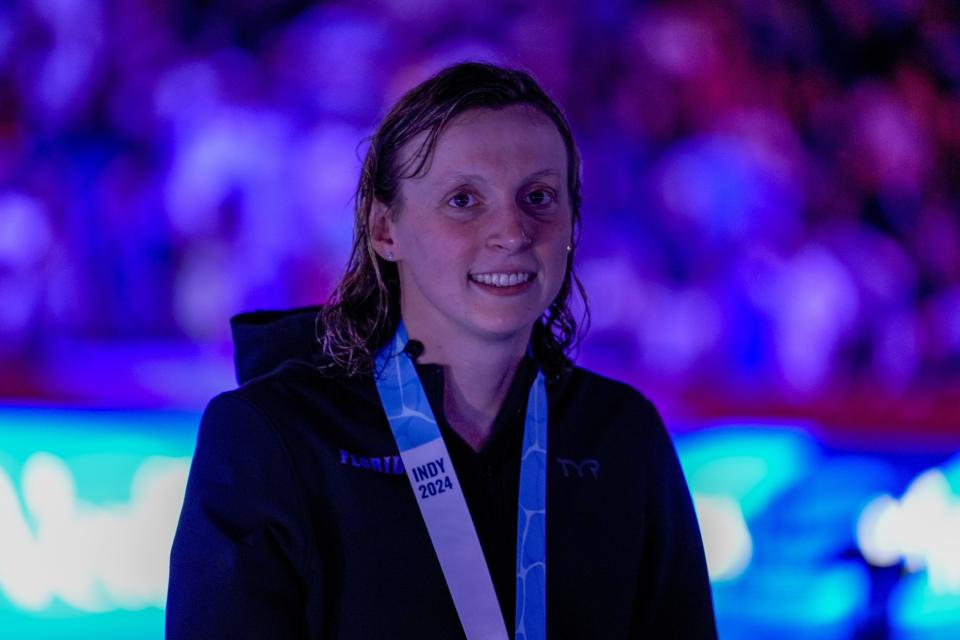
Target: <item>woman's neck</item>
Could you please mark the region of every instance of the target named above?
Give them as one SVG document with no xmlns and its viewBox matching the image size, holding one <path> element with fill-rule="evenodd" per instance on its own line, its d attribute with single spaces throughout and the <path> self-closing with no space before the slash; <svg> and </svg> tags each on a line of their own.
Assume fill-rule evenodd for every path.
<svg viewBox="0 0 960 640">
<path fill-rule="evenodd" d="M 456 364 L 452 361 L 444 366 L 445 379 L 444 390 L 444 413 L 452 428 L 475 450 L 479 451 L 490 438 L 494 421 L 505 399 L 522 355 L 522 351 L 519 356 L 496 363 L 489 362 L 489 354 L 486 361 Z"/>
<path fill-rule="evenodd" d="M 417 327 L 407 326 L 410 336 L 423 343 L 424 350 L 417 362 L 441 364 L 444 370 L 443 408 L 449 425 L 475 450 L 480 450 L 490 437 L 494 421 L 511 385 L 515 373 L 528 345 L 530 333 L 525 331 L 501 340 L 486 340 L 461 336 L 449 339 L 430 331 L 417 332 Z"/>
</svg>

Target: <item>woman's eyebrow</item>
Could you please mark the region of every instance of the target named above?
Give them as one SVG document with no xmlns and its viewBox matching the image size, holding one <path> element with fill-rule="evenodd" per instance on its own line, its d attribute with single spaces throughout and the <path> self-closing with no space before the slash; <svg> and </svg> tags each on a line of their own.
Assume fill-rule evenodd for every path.
<svg viewBox="0 0 960 640">
<path fill-rule="evenodd" d="M 531 181 L 535 180 L 539 178 L 548 177 L 553 177 L 560 178 L 559 172 L 552 168 L 546 168 L 533 173 L 526 177 L 526 181 Z"/>
</svg>

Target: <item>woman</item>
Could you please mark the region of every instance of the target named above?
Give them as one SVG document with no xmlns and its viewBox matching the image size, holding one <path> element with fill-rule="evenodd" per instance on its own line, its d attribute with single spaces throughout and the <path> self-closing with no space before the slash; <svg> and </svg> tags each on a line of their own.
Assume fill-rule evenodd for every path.
<svg viewBox="0 0 960 640">
<path fill-rule="evenodd" d="M 491 65 L 468 63 L 448 68 L 406 94 L 385 118 L 370 143 L 357 194 L 355 245 L 347 272 L 330 304 L 319 310 L 242 316 L 234 322 L 240 388 L 216 397 L 205 411 L 172 555 L 167 627 L 170 638 L 508 638 L 716 637 L 701 541 L 689 495 L 671 443 L 653 406 L 632 388 L 572 366 L 566 354 L 577 338 L 577 324 L 569 310 L 575 241 L 580 215 L 580 158 L 565 117 L 528 74 Z"/>
</svg>

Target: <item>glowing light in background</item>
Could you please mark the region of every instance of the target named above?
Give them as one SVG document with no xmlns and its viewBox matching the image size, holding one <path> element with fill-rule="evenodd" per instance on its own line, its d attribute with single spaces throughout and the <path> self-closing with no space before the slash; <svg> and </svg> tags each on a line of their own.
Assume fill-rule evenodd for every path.
<svg viewBox="0 0 960 640">
<path fill-rule="evenodd" d="M 130 485 L 130 502 L 99 506 L 77 500 L 74 476 L 63 459 L 45 452 L 32 454 L 24 465 L 21 482 L 27 513 L 21 512 L 12 481 L 0 470 L 0 519 L 5 525 L 0 531 L 0 588 L 15 605 L 30 611 L 43 611 L 56 597 L 77 610 L 99 612 L 117 608 L 138 609 L 150 606 L 161 607 L 165 604 L 169 553 L 182 500 L 190 459 L 149 457 L 139 466 Z"/>
<path fill-rule="evenodd" d="M 701 495 L 694 493 L 693 497 L 697 516 L 702 532 L 709 577 L 711 581 L 723 581 L 738 577 L 748 566 L 752 555 L 753 543 L 739 504 L 731 498 L 724 496 Z"/>
<path fill-rule="evenodd" d="M 888 610 L 895 637 L 943 638 L 960 629 L 960 595 L 957 591 L 958 502 L 955 487 L 960 485 L 960 459 L 920 473 L 897 500 L 891 490 L 877 497 L 877 489 L 900 486 L 881 457 L 828 453 L 800 426 L 742 422 L 705 428 L 676 437 L 676 447 L 693 495 L 717 606 L 721 638 L 853 638 L 870 600 L 871 580 L 866 564 L 844 552 L 857 543 L 868 561 L 880 567 L 903 562 L 915 571 L 893 588 Z M 76 411 L 0 409 L 0 620 L 3 637 L 56 638 L 88 636 L 102 638 L 161 637 L 169 552 L 180 508 L 199 417 L 193 413 Z"/>
<path fill-rule="evenodd" d="M 912 640 L 937 640 L 960 637 L 960 593 L 950 593 L 936 592 L 932 587 L 928 573 L 922 572 L 906 576 L 891 595 L 890 608 L 891 625 L 896 638 L 908 638 Z"/>
<path fill-rule="evenodd" d="M 891 566 L 903 561 L 909 571 L 927 570 L 930 592 L 935 595 L 944 594 L 960 594 L 960 498 L 953 494 L 944 472 L 938 469 L 930 469 L 921 474 L 910 484 L 902 498 L 898 500 L 888 494 L 879 495 L 865 507 L 857 522 L 857 538 L 860 549 L 867 561 L 876 566 Z"/>
<path fill-rule="evenodd" d="M 768 426 L 737 424 L 705 430 L 678 442 L 678 452 L 692 493 L 704 543 L 709 575 L 712 581 L 727 581 L 738 577 L 748 568 L 753 554 L 754 542 L 746 519 L 758 513 L 778 495 L 798 481 L 807 471 L 816 453 L 808 437 L 796 430 L 772 429 Z"/>
<path fill-rule="evenodd" d="M 706 429 L 678 443 L 678 454 L 693 494 L 729 496 L 739 504 L 748 519 L 803 477 L 819 455 L 817 447 L 810 437 L 798 429 L 780 425 L 739 423 Z"/>
<path fill-rule="evenodd" d="M 166 598 L 170 550 L 182 502 L 199 416 L 192 413 L 0 409 L 0 630 L 2 638 L 62 638 L 75 637 L 134 638 L 162 636 L 162 616 Z"/>
</svg>

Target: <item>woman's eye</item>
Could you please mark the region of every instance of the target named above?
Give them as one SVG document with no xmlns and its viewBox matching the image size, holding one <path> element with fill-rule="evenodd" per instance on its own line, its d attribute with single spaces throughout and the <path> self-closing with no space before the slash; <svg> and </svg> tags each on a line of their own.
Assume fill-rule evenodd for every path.
<svg viewBox="0 0 960 640">
<path fill-rule="evenodd" d="M 553 202 L 553 196 L 549 191 L 542 189 L 538 189 L 528 193 L 526 198 L 529 203 L 535 206 L 545 206 Z"/>
<path fill-rule="evenodd" d="M 450 198 L 448 204 L 456 208 L 465 208 L 475 204 L 475 199 L 473 195 L 466 193 L 459 193 Z"/>
</svg>

